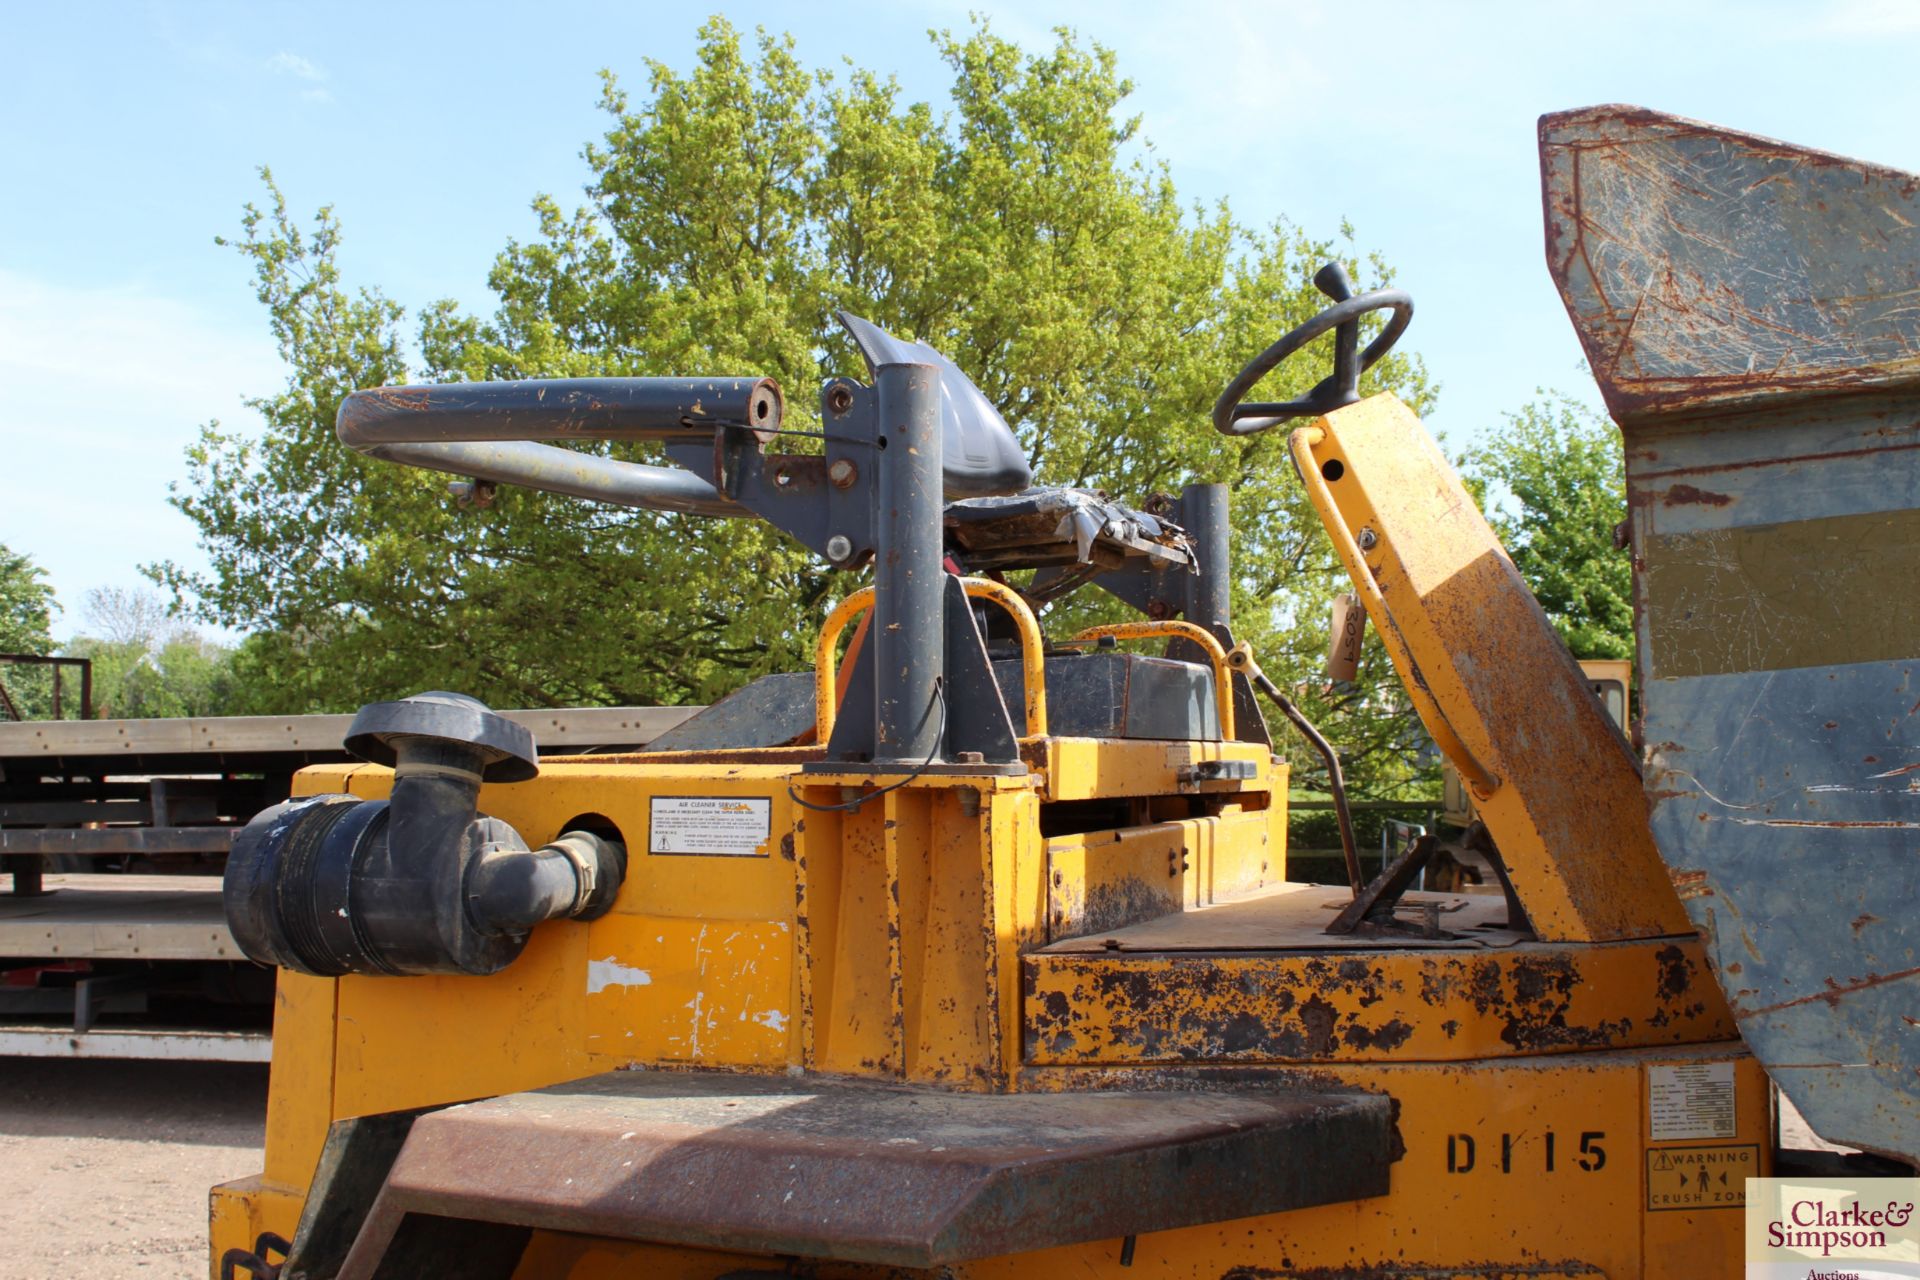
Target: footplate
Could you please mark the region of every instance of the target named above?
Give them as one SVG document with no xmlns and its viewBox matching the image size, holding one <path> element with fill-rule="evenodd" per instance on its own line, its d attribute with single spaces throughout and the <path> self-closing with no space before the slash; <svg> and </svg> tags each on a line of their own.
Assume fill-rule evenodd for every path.
<svg viewBox="0 0 1920 1280">
<path fill-rule="evenodd" d="M 1386 1194 L 1392 1142 L 1389 1098 L 1356 1092 L 967 1094 L 873 1083 L 711 1074 L 622 1072 L 438 1111 L 417 1120 L 340 1273 L 344 1278 L 407 1274 L 422 1247 L 448 1275 L 510 1275 L 532 1229 L 671 1244 L 912 1267 L 926 1267 Z M 462 1239 L 484 1244 L 481 1257 L 451 1260 L 446 1250 Z"/>
</svg>

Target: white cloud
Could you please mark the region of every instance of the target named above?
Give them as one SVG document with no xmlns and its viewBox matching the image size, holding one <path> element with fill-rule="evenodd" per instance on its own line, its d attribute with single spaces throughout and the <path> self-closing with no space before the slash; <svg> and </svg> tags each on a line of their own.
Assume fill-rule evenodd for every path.
<svg viewBox="0 0 1920 1280">
<path fill-rule="evenodd" d="M 0 541 L 46 566 L 62 599 L 72 607 L 90 587 L 138 584 L 138 564 L 163 559 L 202 564 L 192 524 L 167 505 L 167 484 L 185 476 L 183 453 L 203 423 L 219 417 L 228 428 L 249 428 L 257 419 L 242 403 L 244 395 L 272 393 L 286 377 L 264 323 L 241 329 L 189 304 L 130 285 L 75 287 L 0 268 L 0 493 Z"/>
<path fill-rule="evenodd" d="M 267 60 L 266 65 L 269 70 L 311 82 L 320 83 L 328 79 L 327 72 L 307 58 L 282 50 Z"/>
</svg>

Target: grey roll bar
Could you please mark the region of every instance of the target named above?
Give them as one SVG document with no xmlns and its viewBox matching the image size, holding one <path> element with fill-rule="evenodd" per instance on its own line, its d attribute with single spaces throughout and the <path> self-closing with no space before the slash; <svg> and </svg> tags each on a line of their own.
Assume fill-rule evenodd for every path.
<svg viewBox="0 0 1920 1280">
<path fill-rule="evenodd" d="M 351 393 L 336 416 L 336 433 L 343 443 L 369 457 L 632 507 L 720 517 L 748 516 L 751 512 L 687 471 L 611 459 L 537 442 L 598 439 L 698 442 L 724 428 L 745 428 L 764 441 L 780 428 L 784 404 L 777 383 L 765 378 L 607 378 L 381 387 Z"/>
</svg>

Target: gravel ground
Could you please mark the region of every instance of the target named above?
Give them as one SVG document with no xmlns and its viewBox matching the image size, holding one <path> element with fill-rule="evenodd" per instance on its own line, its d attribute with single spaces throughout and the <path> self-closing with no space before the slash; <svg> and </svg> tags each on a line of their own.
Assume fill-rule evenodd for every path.
<svg viewBox="0 0 1920 1280">
<path fill-rule="evenodd" d="M 0 1280 L 41 1280 L 72 1275 L 200 1278 L 206 1276 L 207 1191 L 212 1185 L 259 1172 L 268 1072 L 262 1065 L 0 1058 L 0 1202 L 11 1206 L 0 1242 Z"/>
</svg>

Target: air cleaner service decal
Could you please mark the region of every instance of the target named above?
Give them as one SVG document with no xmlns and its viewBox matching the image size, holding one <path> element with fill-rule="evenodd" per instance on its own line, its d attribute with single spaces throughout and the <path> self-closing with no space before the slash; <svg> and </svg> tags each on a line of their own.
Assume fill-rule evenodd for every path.
<svg viewBox="0 0 1920 1280">
<path fill-rule="evenodd" d="M 769 855 L 772 799 L 766 797 L 658 796 L 651 798 L 648 852 L 654 855 L 687 856 L 764 857 Z"/>
</svg>

